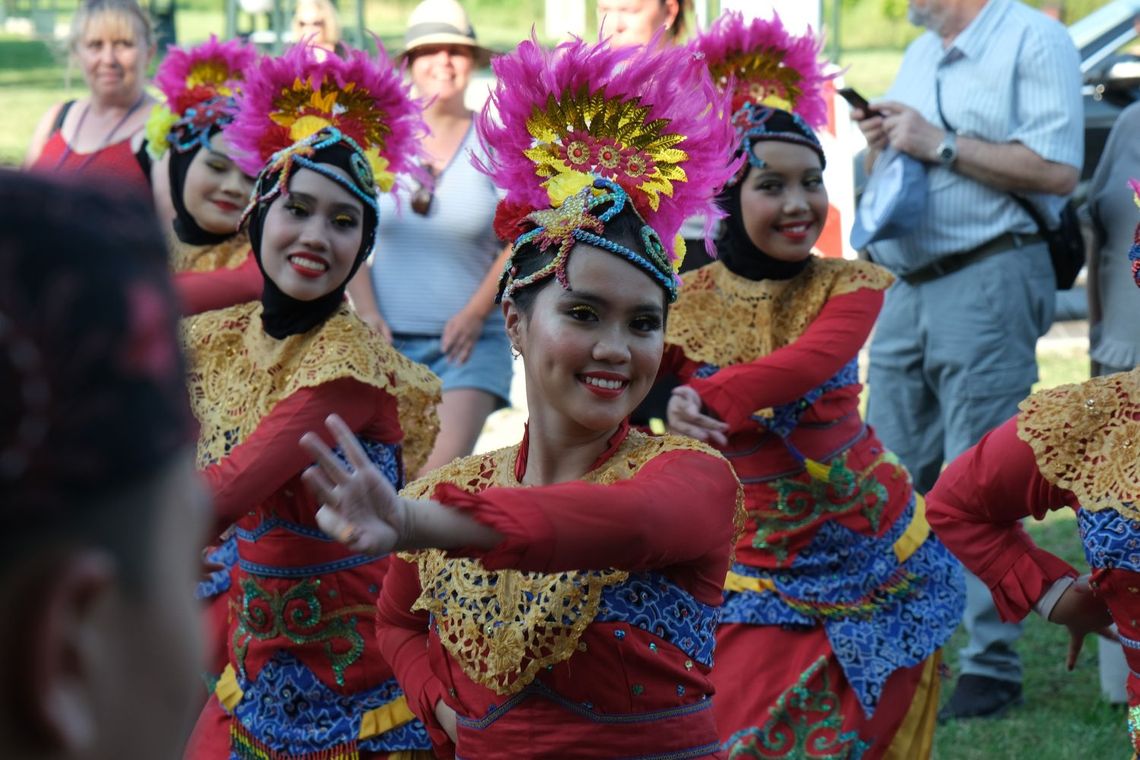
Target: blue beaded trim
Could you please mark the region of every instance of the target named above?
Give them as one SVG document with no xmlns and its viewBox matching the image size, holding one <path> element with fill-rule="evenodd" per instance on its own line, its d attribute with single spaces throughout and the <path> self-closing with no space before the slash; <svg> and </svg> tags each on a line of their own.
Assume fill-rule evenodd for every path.
<svg viewBox="0 0 1140 760">
<path fill-rule="evenodd" d="M 221 129 L 233 122 L 237 108 L 236 98 L 231 97 L 216 97 L 190 108 L 172 126 L 168 132 L 167 141 L 173 151 L 180 153 L 185 153 L 197 147 L 208 147 L 211 129 L 215 127 Z M 204 113 L 204 118 L 200 117 L 200 113 Z"/>
<path fill-rule="evenodd" d="M 261 577 L 295 579 L 343 571 L 375 562 L 387 557 L 387 555 L 376 556 L 366 555 L 354 555 L 344 559 L 327 563 L 294 567 L 281 567 L 256 563 L 243 559 L 239 559 L 238 566 L 244 572 Z"/>
<path fill-rule="evenodd" d="M 603 592 L 594 622 L 603 623 L 621 622 L 653 634 L 683 651 L 690 658 L 712 668 L 716 628 L 720 618 L 720 608 L 702 604 L 677 585 L 659 573 L 630 574 L 626 582 L 605 588 Z"/>
</svg>

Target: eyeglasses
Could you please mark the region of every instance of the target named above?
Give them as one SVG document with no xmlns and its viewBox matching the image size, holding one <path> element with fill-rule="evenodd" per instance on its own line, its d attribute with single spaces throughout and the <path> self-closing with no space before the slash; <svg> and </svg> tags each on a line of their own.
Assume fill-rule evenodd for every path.
<svg viewBox="0 0 1140 760">
<path fill-rule="evenodd" d="M 315 21 L 299 21 L 297 25 L 301 28 L 322 28 L 326 25 L 324 20 L 317 20 Z"/>
<path fill-rule="evenodd" d="M 425 217 L 430 211 L 434 197 L 433 190 L 425 184 L 421 182 L 414 191 L 411 198 L 411 206 L 414 213 Z M 436 177 L 435 168 L 427 163 L 421 167 L 433 181 Z"/>
</svg>

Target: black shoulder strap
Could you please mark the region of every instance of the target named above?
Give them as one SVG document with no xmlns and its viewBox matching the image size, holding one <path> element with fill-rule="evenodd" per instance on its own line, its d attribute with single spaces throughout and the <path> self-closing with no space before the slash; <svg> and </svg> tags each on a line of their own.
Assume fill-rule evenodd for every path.
<svg viewBox="0 0 1140 760">
<path fill-rule="evenodd" d="M 76 101 L 74 99 L 64 102 L 60 107 L 52 126 L 51 130 L 49 134 L 54 134 L 60 130 L 69 111 Z"/>
</svg>

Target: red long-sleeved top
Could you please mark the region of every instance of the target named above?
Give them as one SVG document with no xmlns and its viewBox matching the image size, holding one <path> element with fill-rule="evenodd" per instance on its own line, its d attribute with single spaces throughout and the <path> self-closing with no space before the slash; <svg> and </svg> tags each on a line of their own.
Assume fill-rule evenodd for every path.
<svg viewBox="0 0 1140 760">
<path fill-rule="evenodd" d="M 212 310 L 220 309 L 260 298 L 265 281 L 251 250 L 245 261 L 238 267 L 231 269 L 223 268 L 204 272 L 190 271 L 174 273 L 173 278 L 175 288 L 179 296 L 182 316 L 190 316 Z"/>
<path fill-rule="evenodd" d="M 334 446 L 323 422 L 330 413 L 338 413 L 358 436 L 380 442 L 398 443 L 402 438 L 395 400 L 387 393 L 353 379 L 345 378 L 299 390 L 277 404 L 244 441 L 233 448 L 226 457 L 201 471 L 211 491 L 219 531 L 233 523 L 247 535 L 260 533 L 271 520 L 283 520 L 321 535 L 315 520 L 316 500 L 302 484 L 300 476 L 313 460 L 297 443 L 302 434 L 313 430 Z M 375 649 L 373 623 L 369 614 L 357 614 L 354 629 L 366 648 L 345 670 L 341 686 L 330 667 L 325 643 L 343 640 L 312 637 L 317 630 L 302 632 L 314 640 L 304 643 L 291 642 L 284 632 L 274 637 L 249 639 L 242 661 L 244 670 L 254 677 L 277 650 L 287 650 L 320 676 L 327 686 L 348 693 L 371 687 L 392 677 L 392 671 Z M 277 568 L 306 567 L 340 562 L 355 556 L 337 542 L 304 536 L 283 527 L 273 527 L 254 540 L 239 540 L 239 558 L 244 561 Z M 371 606 L 388 570 L 387 559 L 348 569 L 332 570 L 308 579 L 318 581 L 317 601 L 322 605 L 322 621 L 335 619 L 338 608 Z M 299 580 L 257 576 L 257 585 L 270 592 L 293 592 Z M 235 593 L 241 598 L 241 582 L 247 574 L 238 567 Z M 232 640 L 236 619 L 230 624 L 231 662 L 236 660 Z"/>
<path fill-rule="evenodd" d="M 490 488 L 474 495 L 448 483 L 435 488 L 434 498 L 461 510 L 506 536 L 496 548 L 478 555 L 486 569 L 510 568 L 541 573 L 613 568 L 634 572 L 656 570 L 704 605 L 719 605 L 732 540 L 737 483 L 727 462 L 705 453 L 672 449 L 651 459 L 631 478 L 607 485 L 573 482 L 537 488 Z M 584 630 L 577 654 L 541 672 L 536 681 L 565 700 L 607 715 L 629 715 L 698 703 L 711 693 L 705 668 L 676 647 L 626 622 L 593 622 Z M 441 699 L 463 716 L 478 720 L 507 699 L 470 679 L 444 649 L 426 614 L 408 612 L 422 591 L 416 567 L 396 559 L 386 577 L 378 608 L 380 650 L 392 664 L 414 712 L 428 725 L 440 752 L 455 752 L 433 717 L 435 704 Z M 699 741 L 698 723 L 664 720 L 653 724 L 653 735 L 622 724 L 597 723 L 533 697 L 520 702 L 482 731 L 460 730 L 459 755 L 482 757 L 492 742 L 518 756 L 609 757 L 633 740 L 643 755 Z M 604 464 L 625 438 L 624 427 L 594 467 Z M 516 463 L 515 477 L 520 480 L 526 468 L 525 438 Z M 709 738 L 717 741 L 708 710 Z"/>
<path fill-rule="evenodd" d="M 753 361 L 722 368 L 713 376 L 706 378 L 692 377 L 701 364 L 685 358 L 679 347 L 670 346 L 668 361 L 674 371 L 699 393 L 705 406 L 730 426 L 730 434 L 752 426 L 751 417 L 756 411 L 792 402 L 834 376 L 855 356 L 868 338 L 883 304 L 884 292 L 865 288 L 830 298 L 818 314 L 795 341 Z M 836 412 L 847 411 L 852 401 L 857 406 L 860 387 L 855 386 L 826 394 L 803 419 L 836 420 Z"/>
<path fill-rule="evenodd" d="M 1042 476 L 1032 450 L 1017 434 L 1017 416 L 987 434 L 948 466 L 926 498 L 927 518 L 936 534 L 958 559 L 990 588 L 996 607 L 1004 619 L 1014 621 L 1022 619 L 1047 590 L 1060 578 L 1079 574 L 1072 566 L 1036 545 L 1018 521 L 1025 517 L 1042 518 L 1047 512 L 1068 507 L 1076 509 L 1080 506 L 1073 493 L 1053 485 Z"/>
</svg>

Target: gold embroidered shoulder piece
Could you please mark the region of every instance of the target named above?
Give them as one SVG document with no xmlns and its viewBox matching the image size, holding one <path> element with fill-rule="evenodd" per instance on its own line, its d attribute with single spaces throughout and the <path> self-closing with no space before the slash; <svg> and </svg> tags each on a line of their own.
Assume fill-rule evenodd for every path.
<svg viewBox="0 0 1140 760">
<path fill-rule="evenodd" d="M 680 347 L 689 359 L 722 367 L 753 361 L 791 343 L 801 335 L 830 298 L 866 288 L 884 291 L 894 280 L 885 269 L 864 261 L 813 257 L 807 267 L 793 279 L 752 281 L 734 274 L 719 261 L 685 274 L 678 300 L 669 311 L 666 342 Z"/>
<path fill-rule="evenodd" d="M 429 550 L 403 556 L 418 566 L 422 592 L 413 609 L 429 611 L 438 626 L 441 642 L 469 678 L 500 694 L 514 694 L 530 684 L 540 669 L 566 660 L 576 652 L 580 636 L 596 616 L 603 590 L 626 581 L 628 574 L 619 570 L 567 572 L 555 575 L 510 570 L 488 571 L 476 559 L 448 559 L 440 550 Z M 407 486 L 403 495 L 415 498 L 429 498 L 437 485 L 448 482 L 472 494 L 494 487 L 520 487 L 514 475 L 518 446 L 458 460 Z M 607 484 L 632 477 L 651 459 L 668 451 L 683 449 L 700 451 L 721 458 L 718 452 L 694 440 L 678 436 L 650 437 L 632 430 L 611 458 L 600 467 L 584 476 L 582 482 Z M 744 521 L 743 492 L 738 490 L 736 522 L 738 537 Z"/>
<path fill-rule="evenodd" d="M 345 304 L 318 329 L 277 341 L 261 329 L 261 302 L 251 302 L 183 319 L 182 330 L 190 368 L 188 380 L 191 404 L 201 427 L 198 449 L 199 467 L 216 462 L 247 438 L 279 402 L 301 389 L 315 386 L 348 377 L 390 393 L 396 399 L 400 426 L 404 433 L 403 454 L 407 472 L 415 472 L 427 459 L 438 431 L 437 405 L 440 399 L 440 381 L 429 369 L 402 356 L 370 328 Z"/>
<path fill-rule="evenodd" d="M 1108 508 L 1127 511 L 1133 519 L 1140 519 L 1140 398 L 1140 368 L 1130 372 L 1095 378 L 1081 384 L 1065 385 L 1036 393 L 1021 403 L 1017 427 L 1018 437 L 1030 446 L 1042 475 L 1053 485 L 1073 492 L 1083 508 L 1092 511 Z"/>
<path fill-rule="evenodd" d="M 206 272 L 221 269 L 235 269 L 247 260 L 251 248 L 248 236 L 244 231 L 220 243 L 211 245 L 193 245 L 181 242 L 172 233 L 169 238 L 171 270 L 176 273 L 183 272 Z"/>
</svg>

